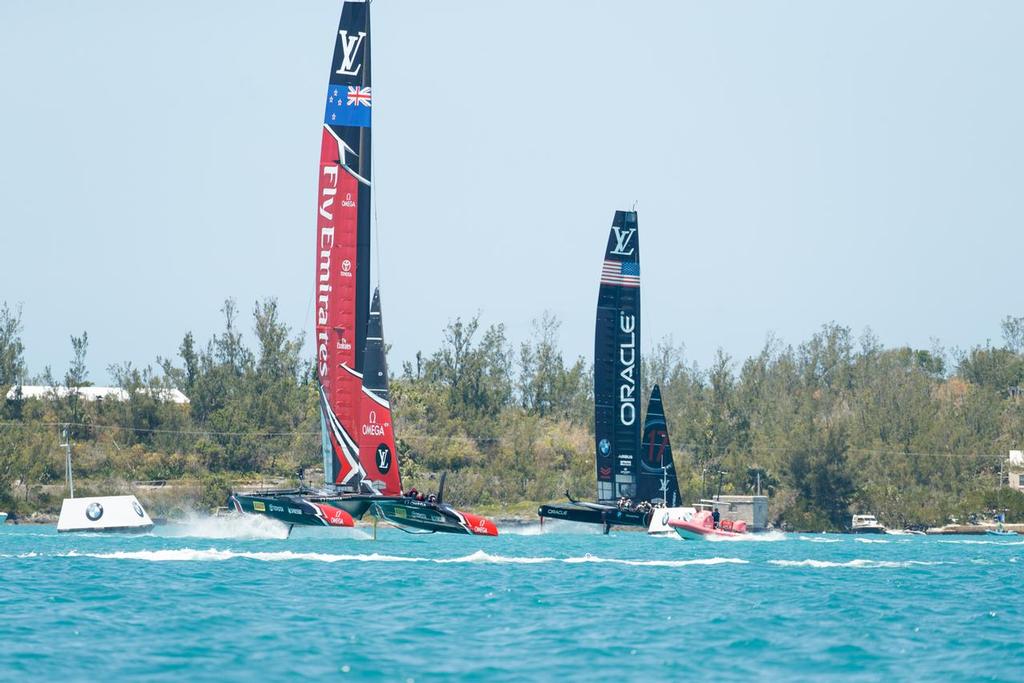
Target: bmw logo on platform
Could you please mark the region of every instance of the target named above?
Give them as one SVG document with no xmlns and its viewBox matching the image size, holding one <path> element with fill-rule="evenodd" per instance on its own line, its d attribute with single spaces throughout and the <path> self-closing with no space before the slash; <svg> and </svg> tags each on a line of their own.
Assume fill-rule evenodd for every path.
<svg viewBox="0 0 1024 683">
<path fill-rule="evenodd" d="M 601 439 L 598 445 L 600 451 L 602 455 L 607 455 L 610 451 L 610 442 L 606 439 Z"/>
<path fill-rule="evenodd" d="M 140 518 L 144 517 L 144 511 L 140 504 L 136 501 L 132 501 L 132 505 L 135 512 Z"/>
<path fill-rule="evenodd" d="M 86 515 L 89 520 L 96 521 L 103 515 L 103 506 L 97 502 L 93 502 L 88 505 L 86 509 Z"/>
</svg>

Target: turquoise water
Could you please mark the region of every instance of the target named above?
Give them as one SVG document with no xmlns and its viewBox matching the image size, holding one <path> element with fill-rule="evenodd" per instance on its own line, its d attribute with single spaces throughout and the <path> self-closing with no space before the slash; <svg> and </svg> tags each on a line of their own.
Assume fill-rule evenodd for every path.
<svg viewBox="0 0 1024 683">
<path fill-rule="evenodd" d="M 0 527 L 0 678 L 11 679 L 282 680 L 299 675 L 336 680 L 647 680 L 771 678 L 814 680 L 1024 680 L 1024 614 L 1021 591 L 1024 540 L 971 537 L 884 537 L 778 534 L 747 541 L 688 542 L 619 531 L 607 537 L 556 526 L 489 538 L 411 535 L 382 529 L 376 542 L 360 530 L 299 530 L 288 540 L 274 524 L 257 520 L 199 519 L 142 537 L 58 535 L 52 527 Z"/>
</svg>

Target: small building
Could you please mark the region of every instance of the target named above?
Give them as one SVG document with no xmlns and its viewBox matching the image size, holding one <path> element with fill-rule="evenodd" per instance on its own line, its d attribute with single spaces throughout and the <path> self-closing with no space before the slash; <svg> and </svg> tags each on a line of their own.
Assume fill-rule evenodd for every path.
<svg viewBox="0 0 1024 683">
<path fill-rule="evenodd" d="M 85 401 L 110 400 L 123 401 L 128 399 L 128 394 L 124 389 L 117 387 L 83 386 L 75 390 L 78 396 Z M 21 385 L 20 390 L 21 397 L 26 399 L 35 398 L 39 399 L 66 398 L 70 393 L 68 388 L 63 386 Z M 153 389 L 145 388 L 140 391 L 151 393 L 159 400 L 177 404 L 186 405 L 190 403 L 189 398 L 177 389 Z M 7 400 L 16 400 L 19 388 L 16 384 L 9 390 L 6 396 Z"/>
<path fill-rule="evenodd" d="M 760 531 L 767 528 L 768 520 L 768 497 L 763 495 L 720 495 L 713 498 L 718 504 L 719 512 L 723 518 L 733 520 L 743 520 L 751 531 Z"/>
<path fill-rule="evenodd" d="M 1018 450 L 1010 450 L 1008 458 L 1008 464 L 1007 485 L 1019 491 L 1024 492 L 1024 451 Z"/>
</svg>

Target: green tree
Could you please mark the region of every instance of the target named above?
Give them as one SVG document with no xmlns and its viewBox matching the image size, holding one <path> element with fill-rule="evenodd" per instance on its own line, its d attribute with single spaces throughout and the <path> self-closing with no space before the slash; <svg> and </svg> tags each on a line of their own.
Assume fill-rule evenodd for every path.
<svg viewBox="0 0 1024 683">
<path fill-rule="evenodd" d="M 21 311 L 20 306 L 12 310 L 5 301 L 0 307 L 0 390 L 6 395 L 11 386 L 21 382 L 26 372 L 24 360 L 24 347 L 21 337 L 22 330 Z"/>
</svg>

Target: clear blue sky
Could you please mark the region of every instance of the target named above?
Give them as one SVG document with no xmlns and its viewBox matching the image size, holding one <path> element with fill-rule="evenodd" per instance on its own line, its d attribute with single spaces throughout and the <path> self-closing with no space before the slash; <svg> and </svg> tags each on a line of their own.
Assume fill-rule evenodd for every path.
<svg viewBox="0 0 1024 683">
<path fill-rule="evenodd" d="M 378 0 L 373 4 L 375 178 L 380 226 L 383 305 L 392 366 L 437 346 L 447 320 L 481 311 L 485 323 L 504 321 L 516 342 L 545 308 L 561 317 L 564 352 L 590 357 L 600 260 L 613 211 L 639 202 L 644 290 L 644 346 L 668 335 L 687 346 L 687 357 L 706 366 L 719 346 L 739 359 L 759 350 L 769 330 L 791 344 L 805 339 L 825 321 L 872 328 L 886 345 L 962 346 L 999 338 L 1000 318 L 1024 313 L 1019 287 L 1024 246 L 1024 91 L 1022 87 L 1024 4 L 1016 2 L 610 2 Z M 147 364 L 174 352 L 188 329 L 203 342 L 221 328 L 220 303 L 231 295 L 247 315 L 256 299 L 277 296 L 286 322 L 311 340 L 316 174 L 323 100 L 340 4 L 337 0 L 121 2 L 6 0 L 0 4 L 0 300 L 24 305 L 26 355 L 32 374 L 49 364 L 62 374 L 71 353 L 69 334 L 89 331 L 91 377 L 105 382 L 109 363 Z"/>
</svg>

